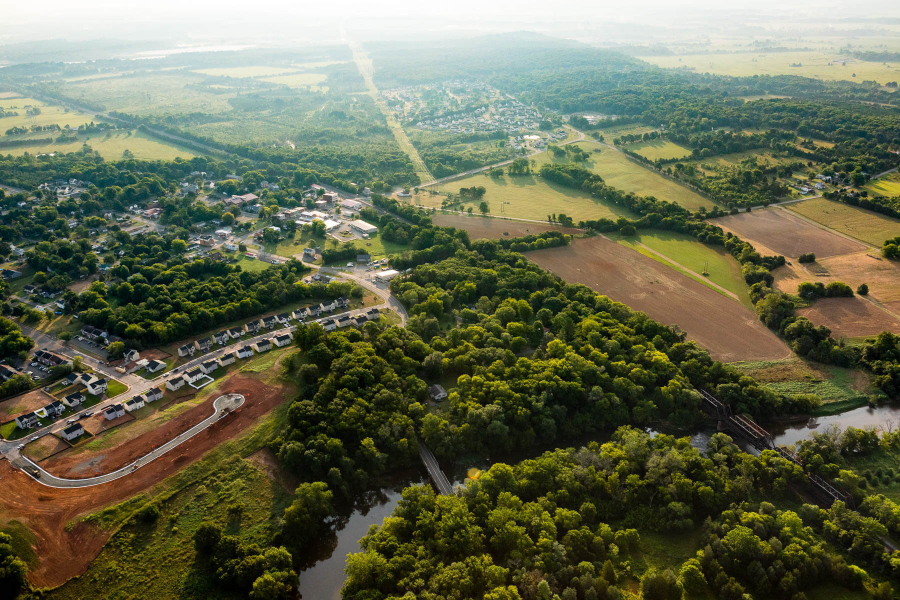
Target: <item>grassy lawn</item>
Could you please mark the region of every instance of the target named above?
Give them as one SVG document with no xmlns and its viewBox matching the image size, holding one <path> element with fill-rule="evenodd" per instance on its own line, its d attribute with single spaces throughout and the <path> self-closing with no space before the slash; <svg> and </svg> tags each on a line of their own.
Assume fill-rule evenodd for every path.
<svg viewBox="0 0 900 600">
<path fill-rule="evenodd" d="M 773 75 L 794 75 L 823 80 L 840 80 L 858 82 L 874 80 L 883 85 L 888 82 L 900 80 L 900 67 L 895 63 L 872 62 L 848 60 L 845 66 L 835 60 L 841 56 L 819 51 L 799 52 L 749 52 L 648 57 L 647 61 L 665 68 L 686 68 L 698 72 L 732 76 Z M 792 68 L 792 64 L 801 65 Z"/>
<path fill-rule="evenodd" d="M 3 438 L 8 440 L 13 439 L 19 439 L 23 435 L 16 435 L 18 431 L 22 431 L 24 430 L 19 430 L 15 422 L 16 421 L 11 421 L 0 425 L 0 434 Z"/>
<path fill-rule="evenodd" d="M 507 175 L 496 179 L 484 174 L 477 174 L 440 184 L 437 195 L 427 191 L 414 195 L 413 201 L 424 206 L 440 208 L 442 200 L 449 193 L 458 194 L 460 187 L 483 186 L 487 191 L 483 199 L 489 206 L 488 214 L 545 221 L 550 213 L 562 213 L 579 220 L 606 218 L 614 220 L 621 216 L 635 218 L 634 214 L 625 208 L 593 198 L 588 193 L 548 182 L 534 175 L 516 176 Z M 541 164 L 550 160 L 546 152 L 533 157 L 539 169 Z M 479 201 L 470 201 L 465 206 L 473 206 L 474 212 L 478 213 Z M 651 176 L 645 169 L 635 166 L 639 170 Z"/>
<path fill-rule="evenodd" d="M 121 160 L 125 151 L 130 151 L 136 159 L 153 160 L 171 160 L 178 157 L 189 159 L 195 157 L 195 153 L 184 147 L 160 140 L 141 131 L 135 130 L 103 132 L 87 134 L 80 134 L 77 141 L 62 143 L 53 142 L 43 145 L 31 145 L 4 149 L 5 154 L 22 155 L 26 152 L 31 154 L 55 152 L 60 153 L 68 153 L 81 150 L 85 143 L 107 160 Z"/>
<path fill-rule="evenodd" d="M 116 380 L 110 379 L 108 382 L 108 388 L 106 394 L 107 398 L 113 398 L 123 393 L 128 389 L 126 385 Z"/>
<path fill-rule="evenodd" d="M 894 451 L 883 448 L 879 448 L 872 452 L 864 455 L 847 458 L 849 465 L 861 476 L 866 479 L 867 492 L 883 494 L 895 501 L 900 501 L 900 456 Z"/>
<path fill-rule="evenodd" d="M 367 240 L 361 239 L 348 240 L 347 244 L 353 244 L 368 254 L 374 259 L 384 258 L 392 254 L 398 254 L 410 249 L 410 245 L 402 245 L 392 242 L 384 241 L 380 235 L 376 233 Z M 344 264 L 349 261 L 339 261 Z"/>
<path fill-rule="evenodd" d="M 687 235 L 673 232 L 653 231 L 626 238 L 619 236 L 611 236 L 616 242 L 630 247 L 703 283 L 712 282 L 737 295 L 743 305 L 753 308 L 749 296 L 749 289 L 742 277 L 740 264 L 723 248 L 708 246 Z M 640 243 L 702 276 L 698 277 L 660 259 L 660 257 L 641 248 Z M 708 268 L 709 276 L 704 278 L 701 273 Z"/>
<path fill-rule="evenodd" d="M 878 247 L 882 245 L 885 240 L 900 235 L 900 221 L 877 213 L 846 204 L 821 198 L 817 198 L 784 206 L 790 210 L 832 229 Z"/>
<path fill-rule="evenodd" d="M 240 266 L 243 271 L 252 272 L 258 272 L 263 271 L 272 265 L 261 260 L 244 256 L 237 262 L 237 266 Z"/>
<path fill-rule="evenodd" d="M 14 98 L 10 99 L 0 99 L 0 107 L 18 112 L 18 116 L 12 117 L 4 117 L 2 131 L 15 127 L 29 128 L 35 126 L 59 125 L 62 129 L 67 125 L 77 129 L 79 125 L 87 124 L 94 120 L 92 116 L 87 114 L 69 110 L 59 106 L 49 105 L 32 98 Z M 40 108 L 41 113 L 33 117 L 26 115 L 25 104 Z M 43 138 L 60 136 L 60 132 L 40 132 L 33 137 Z M 15 149 L 3 149 L 5 154 Z M 0 138 L 13 139 L 6 136 L 0 136 Z"/>
<path fill-rule="evenodd" d="M 715 207 L 716 203 L 677 183 L 629 159 L 620 152 L 595 143 L 583 142 L 578 144 L 591 156 L 585 166 L 602 177 L 607 184 L 613 187 L 642 196 L 653 196 L 660 200 L 676 203 L 693 212 L 701 207 L 709 209 Z M 593 151 L 600 148 L 599 154 Z"/>
<path fill-rule="evenodd" d="M 168 372 L 175 367 L 176 363 L 175 357 L 166 360 L 162 360 L 159 362 L 164 362 L 166 366 L 164 369 L 156 371 L 152 373 L 147 372 L 146 369 L 142 369 L 134 373 L 147 380 L 153 380 Z"/>
<path fill-rule="evenodd" d="M 625 148 L 641 155 L 651 160 L 684 158 L 691 155 L 691 150 L 667 140 L 663 139 L 657 139 L 652 141 L 635 143 L 626 145 Z"/>
<path fill-rule="evenodd" d="M 892 197 L 900 196 L 900 175 L 896 172 L 892 172 L 878 179 L 873 180 L 867 183 L 863 189 L 869 191 L 871 194 Z"/>
</svg>

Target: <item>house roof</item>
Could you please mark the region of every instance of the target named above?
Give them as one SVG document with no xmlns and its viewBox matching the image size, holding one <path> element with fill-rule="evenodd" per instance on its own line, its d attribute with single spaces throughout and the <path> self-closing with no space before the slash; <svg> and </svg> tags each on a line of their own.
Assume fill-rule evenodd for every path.
<svg viewBox="0 0 900 600">
<path fill-rule="evenodd" d="M 291 336 L 287 334 L 276 335 L 276 339 L 280 341 L 286 340 L 290 340 L 291 338 Z"/>
<path fill-rule="evenodd" d="M 79 422 L 63 429 L 63 433 L 70 435 L 78 431 L 84 431 L 82 426 Z"/>
<path fill-rule="evenodd" d="M 195 368 L 188 372 L 186 375 L 192 378 L 203 374 L 202 372 L 199 368 Z"/>
<path fill-rule="evenodd" d="M 238 352 L 243 352 L 252 351 L 252 347 L 249 345 L 239 348 Z"/>
<path fill-rule="evenodd" d="M 78 399 L 80 400 L 84 398 L 84 395 L 79 392 L 75 392 L 65 397 L 65 399 L 70 401 Z"/>
<path fill-rule="evenodd" d="M 151 388 L 145 392 L 149 395 L 153 394 L 154 395 L 160 395 L 162 394 L 162 390 L 158 387 L 153 387 L 155 388 Z"/>
</svg>

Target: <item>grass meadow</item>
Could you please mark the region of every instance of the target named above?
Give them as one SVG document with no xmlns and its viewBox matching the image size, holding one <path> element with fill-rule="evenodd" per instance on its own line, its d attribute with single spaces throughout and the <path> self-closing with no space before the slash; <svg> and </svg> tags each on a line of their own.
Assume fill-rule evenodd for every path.
<svg viewBox="0 0 900 600">
<path fill-rule="evenodd" d="M 67 125 L 76 128 L 81 125 L 89 123 L 95 119 L 90 115 L 76 111 L 68 110 L 59 106 L 48 105 L 32 98 L 9 98 L 0 100 L 0 105 L 3 109 L 18 112 L 18 116 L 0 118 L 0 135 L 12 127 L 29 128 L 33 126 L 59 125 L 62 129 Z M 41 108 L 41 114 L 32 117 L 26 115 L 25 105 Z M 58 136 L 59 132 L 37 132 L 32 135 L 38 137 Z M 6 154 L 8 149 L 4 149 L 2 153 Z M 4 135 L 0 139 L 5 139 Z"/>
<path fill-rule="evenodd" d="M 871 181 L 866 184 L 863 189 L 869 191 L 870 194 L 892 197 L 900 196 L 900 175 L 895 171 L 880 178 Z"/>
<path fill-rule="evenodd" d="M 850 205 L 821 198 L 817 198 L 784 206 L 789 210 L 839 232 L 875 246 L 880 247 L 885 240 L 900 235 L 900 221 L 880 214 Z"/>
<path fill-rule="evenodd" d="M 624 147 L 639 154 L 650 160 L 667 159 L 675 159 L 690 156 L 691 150 L 685 147 L 667 140 L 660 139 L 650 141 L 630 144 Z"/>
<path fill-rule="evenodd" d="M 159 140 L 139 130 L 115 130 L 117 131 L 80 134 L 77 141 L 62 143 L 53 142 L 43 145 L 33 145 L 4 149 L 3 154 L 22 155 L 26 152 L 31 154 L 50 153 L 67 153 L 81 150 L 85 142 L 107 160 L 121 160 L 126 150 L 130 151 L 136 159 L 153 160 L 171 160 L 178 157 L 186 159 L 192 158 L 197 155 L 187 148 Z"/>
<path fill-rule="evenodd" d="M 154 73 L 96 80 L 64 85 L 63 92 L 77 101 L 83 101 L 103 106 L 107 111 L 115 110 L 141 116 L 156 115 L 161 116 L 177 113 L 218 113 L 230 110 L 229 99 L 235 95 L 229 92 L 221 93 L 213 93 L 194 86 L 202 80 L 203 75 L 180 72 L 160 72 Z"/>
</svg>

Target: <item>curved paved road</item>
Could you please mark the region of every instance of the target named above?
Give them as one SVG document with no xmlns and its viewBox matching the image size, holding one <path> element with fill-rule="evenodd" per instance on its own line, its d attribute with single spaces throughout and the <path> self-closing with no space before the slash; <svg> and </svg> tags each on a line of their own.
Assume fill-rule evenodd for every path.
<svg viewBox="0 0 900 600">
<path fill-rule="evenodd" d="M 18 466 L 31 475 L 37 481 L 45 486 L 57 488 L 84 488 L 109 483 L 132 473 L 162 456 L 206 429 L 232 411 L 243 405 L 245 401 L 244 396 L 237 394 L 228 394 L 216 398 L 213 403 L 213 414 L 187 431 L 175 437 L 156 449 L 114 472 L 90 478 L 80 479 L 69 479 L 56 477 L 46 471 L 26 457 L 22 457 Z"/>
</svg>

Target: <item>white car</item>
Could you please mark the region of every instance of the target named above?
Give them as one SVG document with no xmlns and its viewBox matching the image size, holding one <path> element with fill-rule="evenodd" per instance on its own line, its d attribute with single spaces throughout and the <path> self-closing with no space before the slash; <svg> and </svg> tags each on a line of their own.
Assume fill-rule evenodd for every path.
<svg viewBox="0 0 900 600">
<path fill-rule="evenodd" d="M 353 263 L 352 262 L 348 262 L 346 266 L 349 268 L 352 268 L 353 267 Z"/>
</svg>

